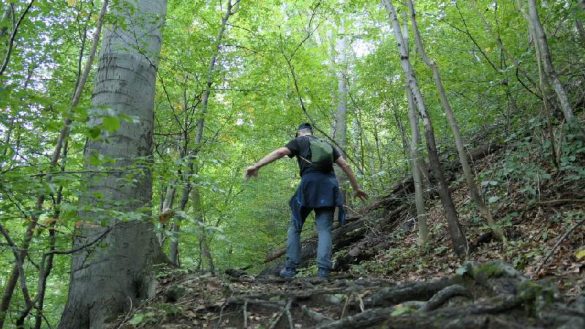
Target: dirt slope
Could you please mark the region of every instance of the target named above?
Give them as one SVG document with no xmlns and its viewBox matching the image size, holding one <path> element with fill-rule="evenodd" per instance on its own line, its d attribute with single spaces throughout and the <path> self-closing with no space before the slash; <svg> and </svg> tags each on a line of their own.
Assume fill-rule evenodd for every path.
<svg viewBox="0 0 585 329">
<path fill-rule="evenodd" d="M 460 260 L 452 253 L 441 205 L 432 188 L 428 189 L 428 219 L 431 230 L 430 248 L 422 251 L 416 244 L 417 230 L 412 202 L 412 181 L 407 178 L 390 189 L 389 194 L 355 213 L 348 224 L 334 230 L 335 270 L 330 281 L 321 281 L 314 278 L 314 237 L 304 240 L 303 263 L 306 267 L 297 279 L 286 281 L 272 275 L 282 266 L 283 250 L 267 255 L 267 268 L 257 276 L 236 269 L 217 275 L 176 272 L 163 276 L 156 297 L 113 322 L 113 328 L 436 328 L 585 328 L 585 260 L 583 248 L 585 244 L 585 148 L 582 144 L 568 145 L 561 163 L 556 167 L 546 158 L 533 133 L 510 143 L 482 145 L 470 152 L 484 193 L 498 222 L 506 230 L 507 244 L 495 240 L 470 201 L 465 184 L 460 178 L 456 161 L 445 160 L 444 164 L 461 221 L 470 242 L 470 254 L 467 260 Z"/>
</svg>

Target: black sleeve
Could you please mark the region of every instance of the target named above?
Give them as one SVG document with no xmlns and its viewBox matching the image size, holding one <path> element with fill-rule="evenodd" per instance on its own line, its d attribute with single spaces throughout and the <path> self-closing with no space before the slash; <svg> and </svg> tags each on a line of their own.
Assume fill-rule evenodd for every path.
<svg viewBox="0 0 585 329">
<path fill-rule="evenodd" d="M 333 160 L 334 162 L 338 160 L 337 159 L 341 157 L 341 153 L 339 151 L 337 147 L 333 146 L 332 145 L 333 151 Z"/>
<path fill-rule="evenodd" d="M 300 150 L 300 146 L 297 140 L 298 139 L 294 139 L 290 141 L 284 146 L 287 148 L 291 151 L 291 154 L 287 155 L 290 157 L 288 158 L 291 158 L 299 154 Z"/>
</svg>

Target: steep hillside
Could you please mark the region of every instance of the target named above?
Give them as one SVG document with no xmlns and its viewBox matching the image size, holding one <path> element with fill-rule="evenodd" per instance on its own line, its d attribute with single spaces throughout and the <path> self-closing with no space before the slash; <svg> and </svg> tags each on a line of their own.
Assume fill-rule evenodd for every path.
<svg viewBox="0 0 585 329">
<path fill-rule="evenodd" d="M 533 120 L 524 129 L 504 140 L 498 140 L 499 130 L 487 135 L 470 151 L 484 194 L 497 221 L 506 231 L 506 243 L 496 240 L 471 203 L 465 183 L 460 176 L 458 163 L 446 151 L 444 165 L 451 183 L 450 188 L 471 247 L 467 260 L 457 258 L 451 248 L 441 205 L 432 187 L 427 189 L 428 222 L 431 229 L 431 241 L 424 251 L 417 246 L 417 229 L 412 201 L 412 180 L 407 178 L 393 186 L 388 194 L 352 214 L 348 224 L 334 229 L 335 271 L 330 281 L 316 280 L 314 264 L 315 237 L 303 240 L 303 270 L 297 279 L 285 280 L 273 275 L 281 266 L 284 250 L 277 250 L 267 255 L 268 266 L 258 275 L 233 268 L 219 275 L 163 270 L 157 296 L 145 305 L 133 310 L 115 323 L 115 328 L 374 328 L 382 326 L 390 328 L 580 328 L 585 327 L 584 258 L 585 234 L 585 146 L 577 136 L 566 136 L 556 164 L 551 158 L 541 121 Z"/>
</svg>

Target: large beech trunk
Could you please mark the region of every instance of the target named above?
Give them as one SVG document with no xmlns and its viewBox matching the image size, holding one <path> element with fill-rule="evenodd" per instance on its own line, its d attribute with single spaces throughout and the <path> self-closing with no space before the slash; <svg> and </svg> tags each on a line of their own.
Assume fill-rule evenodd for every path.
<svg viewBox="0 0 585 329">
<path fill-rule="evenodd" d="M 86 146 L 87 169 L 94 171 L 105 170 L 103 175 L 95 174 L 89 177 L 86 184 L 87 192 L 81 199 L 82 210 L 73 243 L 75 249 L 80 249 L 73 256 L 68 300 L 58 328 L 65 329 L 104 328 L 106 322 L 151 295 L 154 287 L 153 265 L 164 259 L 150 219 L 152 184 L 149 164 L 152 154 L 154 92 L 161 41 L 161 30 L 166 10 L 166 0 L 125 0 L 112 9 L 117 24 L 109 27 L 105 33 L 92 101 L 93 105 L 92 121 L 98 123 L 104 110 L 110 114 L 131 116 L 134 120 L 121 122 L 121 128 L 114 132 L 102 132 L 100 140 L 89 140 Z M 108 158 L 107 164 L 99 169 L 88 163 L 97 156 Z M 137 219 L 122 222 L 119 217 L 132 212 Z M 90 247 L 84 247 L 102 236 L 102 241 Z M 101 223 L 108 223 L 105 228 Z"/>
</svg>

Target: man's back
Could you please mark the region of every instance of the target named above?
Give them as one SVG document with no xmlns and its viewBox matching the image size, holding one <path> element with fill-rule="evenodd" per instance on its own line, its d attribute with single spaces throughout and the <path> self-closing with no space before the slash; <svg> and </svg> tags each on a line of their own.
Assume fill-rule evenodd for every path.
<svg viewBox="0 0 585 329">
<path fill-rule="evenodd" d="M 301 176 L 311 172 L 320 172 L 334 174 L 333 167 L 333 163 L 340 157 L 340 153 L 335 147 L 331 146 L 333 154 L 331 164 L 323 164 L 317 165 L 313 163 L 311 148 L 311 141 L 316 142 L 317 137 L 310 135 L 304 135 L 295 138 L 284 146 L 292 152 L 287 156 L 291 157 L 296 156 L 300 171 Z"/>
</svg>

